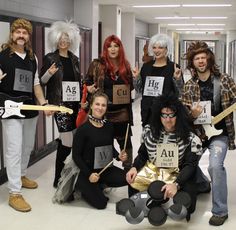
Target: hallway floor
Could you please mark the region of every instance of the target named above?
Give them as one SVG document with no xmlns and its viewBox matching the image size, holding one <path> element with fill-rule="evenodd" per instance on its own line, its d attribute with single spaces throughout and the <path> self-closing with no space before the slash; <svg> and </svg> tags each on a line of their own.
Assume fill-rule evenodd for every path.
<svg viewBox="0 0 236 230">
<path fill-rule="evenodd" d="M 164 230 L 166 229 L 171 230 L 185 229 L 192 230 L 205 230 L 216 229 L 216 227 L 208 225 L 208 221 L 211 216 L 211 194 L 203 194 L 199 195 L 195 212 L 191 217 L 190 222 L 182 221 L 178 222 L 168 219 L 164 225 L 158 227 L 152 226 L 146 218 L 139 225 L 132 225 L 125 221 L 125 217 L 115 214 L 115 206 L 116 202 L 127 196 L 127 187 L 113 189 L 109 195 L 110 199 L 106 210 L 95 210 L 82 200 L 75 201 L 61 205 L 52 203 L 52 198 L 54 194 L 55 190 L 52 185 L 53 181 L 55 154 L 53 153 L 29 168 L 27 175 L 38 182 L 39 186 L 37 190 L 31 190 L 23 189 L 23 195 L 32 207 L 32 211 L 28 213 L 24 213 L 18 212 L 8 206 L 8 193 L 7 184 L 0 185 L 0 228 L 6 230 L 20 229 L 25 230 L 72 230 L 76 229 L 89 230 L 145 230 L 157 229 Z M 236 160 L 236 151 L 229 151 L 225 163 L 228 175 L 228 190 L 229 218 L 223 226 L 217 227 L 218 230 L 232 230 L 236 225 L 236 199 L 233 194 L 236 194 L 235 173 L 234 169 Z M 134 153 L 136 153 L 139 146 L 141 132 L 139 110 L 139 99 L 134 104 L 134 109 L 135 125 L 133 128 L 133 139 Z M 200 165 L 207 176 L 207 169 L 208 155 L 206 152 L 201 160 Z"/>
</svg>

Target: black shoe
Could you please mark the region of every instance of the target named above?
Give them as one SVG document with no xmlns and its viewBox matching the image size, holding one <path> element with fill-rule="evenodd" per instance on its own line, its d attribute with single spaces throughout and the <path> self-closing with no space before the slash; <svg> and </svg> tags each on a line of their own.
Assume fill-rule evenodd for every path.
<svg viewBox="0 0 236 230">
<path fill-rule="evenodd" d="M 226 220 L 228 219 L 228 215 L 222 216 L 216 216 L 214 215 L 210 218 L 209 223 L 210 225 L 217 226 L 223 225 Z"/>
<path fill-rule="evenodd" d="M 186 221 L 189 222 L 191 218 L 191 213 L 188 212 L 186 216 Z"/>
<path fill-rule="evenodd" d="M 197 190 L 197 192 L 198 194 L 203 193 L 210 193 L 211 191 L 211 187 L 210 182 L 205 182 L 197 184 L 198 185 Z"/>
</svg>

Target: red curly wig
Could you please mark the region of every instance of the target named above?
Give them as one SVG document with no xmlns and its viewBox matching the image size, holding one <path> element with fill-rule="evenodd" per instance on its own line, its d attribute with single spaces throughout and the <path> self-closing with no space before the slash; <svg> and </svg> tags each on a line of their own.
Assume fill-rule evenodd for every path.
<svg viewBox="0 0 236 230">
<path fill-rule="evenodd" d="M 119 75 L 124 81 L 127 84 L 129 84 L 132 79 L 131 75 L 131 71 L 129 62 L 126 59 L 125 55 L 124 48 L 120 39 L 115 35 L 110 35 L 105 39 L 102 52 L 101 57 L 105 64 L 108 72 L 111 76 L 113 78 L 115 78 L 116 73 L 115 72 L 115 67 L 113 63 L 111 61 L 109 57 L 108 50 L 108 49 L 113 41 L 115 43 L 119 46 L 119 52 L 118 59 L 119 67 L 118 71 Z"/>
</svg>

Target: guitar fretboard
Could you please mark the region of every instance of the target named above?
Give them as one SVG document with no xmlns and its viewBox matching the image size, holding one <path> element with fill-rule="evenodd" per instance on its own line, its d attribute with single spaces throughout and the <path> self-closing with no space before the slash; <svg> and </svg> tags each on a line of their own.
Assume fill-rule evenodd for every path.
<svg viewBox="0 0 236 230">
<path fill-rule="evenodd" d="M 212 119 L 212 124 L 214 125 L 221 121 L 223 118 L 227 116 L 235 110 L 236 110 L 236 103 L 235 103 L 229 107 L 216 116 Z"/>
</svg>

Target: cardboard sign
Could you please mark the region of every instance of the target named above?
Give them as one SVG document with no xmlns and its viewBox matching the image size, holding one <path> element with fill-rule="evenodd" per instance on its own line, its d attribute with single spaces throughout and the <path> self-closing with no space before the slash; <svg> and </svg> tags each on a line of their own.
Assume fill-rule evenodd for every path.
<svg viewBox="0 0 236 230">
<path fill-rule="evenodd" d="M 130 96 L 131 98 L 130 91 L 130 85 L 121 84 L 119 85 L 113 85 L 113 104 L 129 104 L 130 102 Z"/>
<path fill-rule="evenodd" d="M 33 73 L 30 71 L 22 69 L 16 68 L 15 71 L 14 87 L 12 88 L 16 91 L 27 92 L 32 92 L 33 82 Z"/>
<path fill-rule="evenodd" d="M 62 84 L 62 98 L 63 102 L 70 101 L 80 101 L 80 87 L 79 82 L 75 82 L 63 81 Z"/>
<path fill-rule="evenodd" d="M 157 144 L 157 155 L 155 163 L 156 166 L 162 168 L 162 167 L 167 168 L 177 168 L 178 166 L 179 153 L 178 149 L 178 145 L 174 143 L 171 143 L 167 144 Z"/>
<path fill-rule="evenodd" d="M 151 96 L 156 97 L 162 94 L 164 82 L 164 77 L 158 76 L 146 76 L 145 84 L 144 88 L 144 92 L 143 95 L 146 96 Z"/>
<path fill-rule="evenodd" d="M 98 169 L 103 168 L 110 162 L 112 161 L 113 157 L 113 149 L 112 145 L 109 145 L 105 146 L 100 146 L 95 148 L 94 159 L 94 169 Z"/>
<path fill-rule="evenodd" d="M 212 119 L 211 112 L 211 101 L 201 101 L 200 100 L 199 105 L 203 107 L 203 111 L 202 112 L 198 117 L 195 121 L 194 119 L 194 124 L 211 124 Z M 196 102 L 194 102 L 193 105 L 194 106 L 198 103 Z"/>
</svg>

